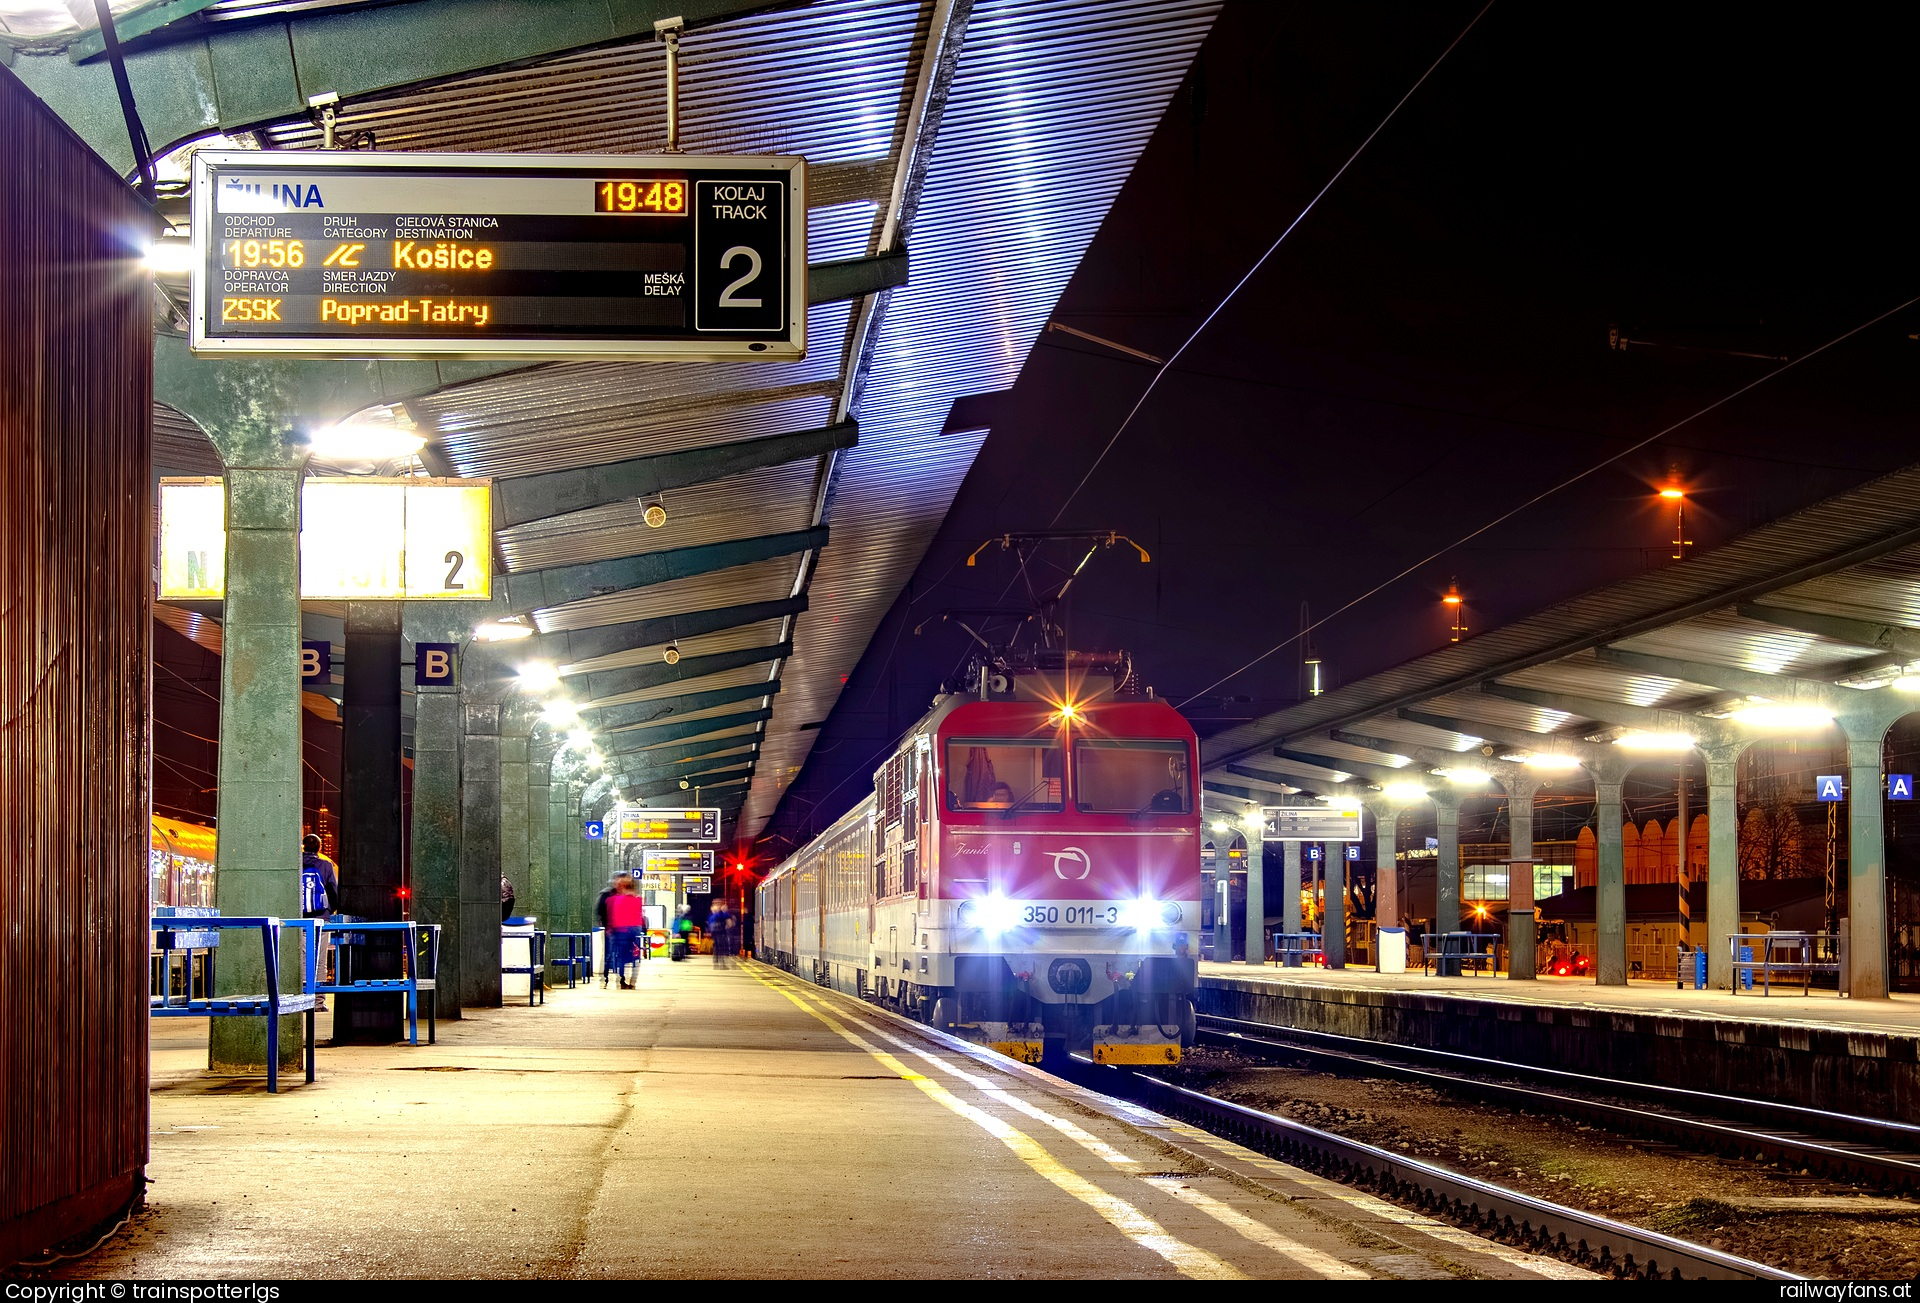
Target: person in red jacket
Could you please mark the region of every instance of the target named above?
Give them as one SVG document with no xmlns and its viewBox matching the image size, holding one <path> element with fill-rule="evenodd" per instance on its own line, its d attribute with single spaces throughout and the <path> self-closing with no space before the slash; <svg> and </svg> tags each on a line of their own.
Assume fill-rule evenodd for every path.
<svg viewBox="0 0 1920 1303">
<path fill-rule="evenodd" d="M 634 879 L 629 876 L 618 880 L 613 894 L 606 899 L 606 911 L 610 948 L 609 967 L 618 973 L 620 989 L 634 989 L 629 970 L 637 961 L 638 938 L 647 921 L 643 902 Z"/>
</svg>

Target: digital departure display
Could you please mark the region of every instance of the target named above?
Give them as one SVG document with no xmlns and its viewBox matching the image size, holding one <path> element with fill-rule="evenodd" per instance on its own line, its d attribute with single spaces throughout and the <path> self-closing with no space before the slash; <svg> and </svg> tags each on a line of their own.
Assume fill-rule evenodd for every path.
<svg viewBox="0 0 1920 1303">
<path fill-rule="evenodd" d="M 720 811 L 713 808 L 693 810 L 658 810 L 625 808 L 608 817 L 608 825 L 615 829 L 616 841 L 628 842 L 716 843 L 719 839 Z"/>
<path fill-rule="evenodd" d="M 643 873 L 652 874 L 697 874 L 710 875 L 714 870 L 714 852 L 710 850 L 697 850 L 681 848 L 668 849 L 648 849 L 642 852 Z"/>
<path fill-rule="evenodd" d="M 672 158 L 260 152 L 207 152 L 194 156 L 193 346 L 195 353 L 378 357 L 391 356 L 740 358 L 795 359 L 805 356 L 805 165 L 803 159 L 698 156 Z"/>
</svg>

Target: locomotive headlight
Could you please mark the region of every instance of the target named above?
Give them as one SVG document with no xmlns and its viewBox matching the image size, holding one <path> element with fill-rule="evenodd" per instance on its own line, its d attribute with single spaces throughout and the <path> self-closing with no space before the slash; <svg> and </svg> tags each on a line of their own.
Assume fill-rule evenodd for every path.
<svg viewBox="0 0 1920 1303">
<path fill-rule="evenodd" d="M 1011 930 L 1020 923 L 1021 905 L 996 894 L 972 899 L 962 903 L 958 911 L 958 921 L 964 925 L 978 926 L 992 935 Z"/>
<path fill-rule="evenodd" d="M 1141 897 L 1124 903 L 1121 908 L 1121 922 L 1123 926 L 1136 930 L 1148 930 L 1163 926 L 1163 907 L 1162 903 L 1150 898 Z"/>
</svg>

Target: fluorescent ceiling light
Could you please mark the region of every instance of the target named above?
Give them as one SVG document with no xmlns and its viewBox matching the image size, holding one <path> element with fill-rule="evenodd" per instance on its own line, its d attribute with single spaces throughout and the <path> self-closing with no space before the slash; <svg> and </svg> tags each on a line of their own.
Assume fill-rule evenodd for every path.
<svg viewBox="0 0 1920 1303">
<path fill-rule="evenodd" d="M 373 463 L 405 460 L 418 454 L 427 442 L 401 408 L 380 408 L 360 413 L 334 425 L 312 431 L 309 435 L 309 452 L 316 460 L 333 463 Z"/>
<path fill-rule="evenodd" d="M 1815 706 L 1763 703 L 1737 709 L 1731 712 L 1730 718 L 1744 725 L 1767 728 L 1798 729 L 1822 729 L 1832 724 L 1833 718 L 1831 711 Z"/>
<path fill-rule="evenodd" d="M 1579 768 L 1581 763 L 1577 757 L 1561 754 L 1541 753 L 1527 756 L 1522 761 L 1527 767 L 1548 771 L 1569 771 Z"/>
<path fill-rule="evenodd" d="M 484 642 L 498 642 L 518 640 L 532 636 L 535 631 L 522 617 L 507 617 L 498 620 L 488 621 L 476 627 L 474 634 L 476 640 Z"/>
<path fill-rule="evenodd" d="M 1410 802 L 1427 799 L 1428 792 L 1425 786 L 1417 783 L 1389 783 L 1383 788 L 1383 792 L 1390 800 Z"/>
<path fill-rule="evenodd" d="M 521 690 L 543 694 L 559 687 L 561 680 L 557 667 L 550 662 L 534 661 L 518 667 L 518 682 Z"/>
<path fill-rule="evenodd" d="M 578 721 L 578 707 L 571 701 L 563 698 L 548 702 L 543 709 L 542 717 L 545 722 L 557 726 L 565 726 Z"/>
<path fill-rule="evenodd" d="M 1613 744 L 1627 750 L 1647 752 L 1673 752 L 1691 749 L 1695 744 L 1695 739 L 1690 735 L 1682 733 L 1632 732 L 1616 738 Z"/>
<path fill-rule="evenodd" d="M 1463 786 L 1477 786 L 1485 784 L 1491 780 L 1491 775 L 1485 771 L 1463 767 L 1446 769 L 1439 771 L 1449 782 Z"/>
</svg>

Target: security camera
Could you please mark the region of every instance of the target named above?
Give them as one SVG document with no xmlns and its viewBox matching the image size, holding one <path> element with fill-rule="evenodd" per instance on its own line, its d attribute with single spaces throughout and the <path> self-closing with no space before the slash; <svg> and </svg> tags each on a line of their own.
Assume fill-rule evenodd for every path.
<svg viewBox="0 0 1920 1303">
<path fill-rule="evenodd" d="M 642 514 L 645 524 L 650 528 L 661 528 L 666 521 L 667 513 L 663 503 L 657 500 L 642 500 Z"/>
<path fill-rule="evenodd" d="M 677 665 L 683 656 L 676 642 L 670 642 L 665 649 L 663 655 L 666 665 Z"/>
</svg>

